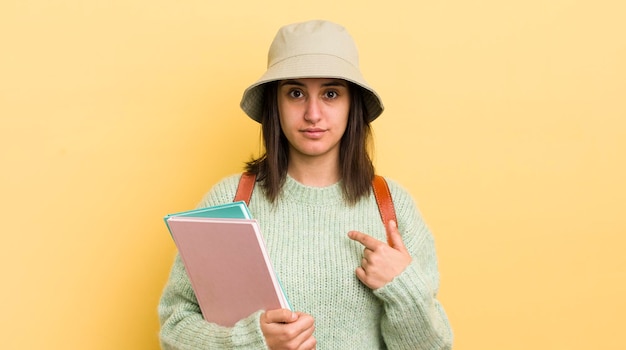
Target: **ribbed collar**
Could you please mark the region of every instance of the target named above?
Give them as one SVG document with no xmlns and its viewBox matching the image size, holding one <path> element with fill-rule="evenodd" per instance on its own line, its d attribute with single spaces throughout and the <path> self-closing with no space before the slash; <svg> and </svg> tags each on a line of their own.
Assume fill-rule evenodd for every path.
<svg viewBox="0 0 626 350">
<path fill-rule="evenodd" d="M 305 185 L 297 181 L 288 175 L 287 176 L 282 191 L 284 198 L 293 201 L 314 205 L 325 205 L 343 202 L 343 194 L 340 181 L 332 185 L 324 187 L 314 187 Z"/>
</svg>

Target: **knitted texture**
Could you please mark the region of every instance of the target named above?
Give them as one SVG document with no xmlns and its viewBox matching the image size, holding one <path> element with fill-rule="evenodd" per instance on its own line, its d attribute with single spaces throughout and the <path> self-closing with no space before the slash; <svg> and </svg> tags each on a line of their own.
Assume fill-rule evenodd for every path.
<svg viewBox="0 0 626 350">
<path fill-rule="evenodd" d="M 288 176 L 279 199 L 275 204 L 269 204 L 259 187 L 254 191 L 249 207 L 253 217 L 259 221 L 270 258 L 295 311 L 306 312 L 314 317 L 317 349 L 451 349 L 452 334 L 445 312 L 435 297 L 440 285 L 433 239 L 409 194 L 395 182 L 387 180 L 392 195 L 403 240 L 413 259 L 412 263 L 390 283 L 374 291 L 362 284 L 355 275 L 355 269 L 359 266 L 363 251 L 362 245 L 349 239 L 346 234 L 352 230 L 364 232 L 382 241 L 386 241 L 386 234 L 373 193 L 353 206 L 346 206 L 339 183 L 321 188 L 304 186 Z M 260 310 L 237 323 L 234 327 L 223 327 L 204 321 L 181 260 L 177 255 L 158 307 L 161 323 L 161 344 L 164 349 L 267 349 L 259 324 Z M 200 207 L 232 202 L 240 175 L 235 175 L 218 182 L 202 200 Z"/>
</svg>

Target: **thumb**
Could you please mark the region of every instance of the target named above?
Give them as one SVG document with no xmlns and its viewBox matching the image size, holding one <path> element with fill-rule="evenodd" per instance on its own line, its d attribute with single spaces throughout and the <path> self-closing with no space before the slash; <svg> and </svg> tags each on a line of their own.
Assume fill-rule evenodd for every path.
<svg viewBox="0 0 626 350">
<path fill-rule="evenodd" d="M 298 319 L 298 314 L 287 309 L 275 309 L 264 312 L 261 319 L 267 323 L 289 323 L 293 322 Z"/>
<path fill-rule="evenodd" d="M 389 246 L 395 249 L 403 252 L 407 252 L 406 248 L 403 241 L 402 237 L 399 232 L 396 221 L 394 220 L 390 220 L 387 228 L 388 242 Z"/>
</svg>

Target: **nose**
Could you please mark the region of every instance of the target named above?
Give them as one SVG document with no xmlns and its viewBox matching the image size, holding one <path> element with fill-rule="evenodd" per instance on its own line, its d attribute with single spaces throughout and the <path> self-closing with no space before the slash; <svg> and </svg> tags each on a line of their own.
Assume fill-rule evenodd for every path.
<svg viewBox="0 0 626 350">
<path fill-rule="evenodd" d="M 308 99 L 305 112 L 304 119 L 313 124 L 317 123 L 321 118 L 322 115 L 321 112 L 320 100 L 316 97 L 312 97 Z"/>
</svg>

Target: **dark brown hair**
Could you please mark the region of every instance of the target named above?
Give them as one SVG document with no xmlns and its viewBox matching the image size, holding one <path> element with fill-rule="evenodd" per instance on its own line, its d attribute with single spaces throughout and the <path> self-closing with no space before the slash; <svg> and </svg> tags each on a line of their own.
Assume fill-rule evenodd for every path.
<svg viewBox="0 0 626 350">
<path fill-rule="evenodd" d="M 362 95 L 362 88 L 355 84 L 349 82 L 350 98 L 350 110 L 346 129 L 341 139 L 339 156 L 341 184 L 344 197 L 349 204 L 354 204 L 362 197 L 369 195 L 374 174 L 374 167 L 368 152 L 370 146 L 371 128 L 365 117 L 367 112 Z M 278 82 L 271 82 L 264 85 L 264 93 L 262 117 L 261 121 L 263 142 L 265 150 L 263 155 L 246 163 L 246 171 L 257 175 L 257 181 L 270 201 L 275 202 L 278 197 L 287 175 L 289 150 L 289 144 L 281 129 L 278 110 L 278 102 L 277 98 Z"/>
</svg>

